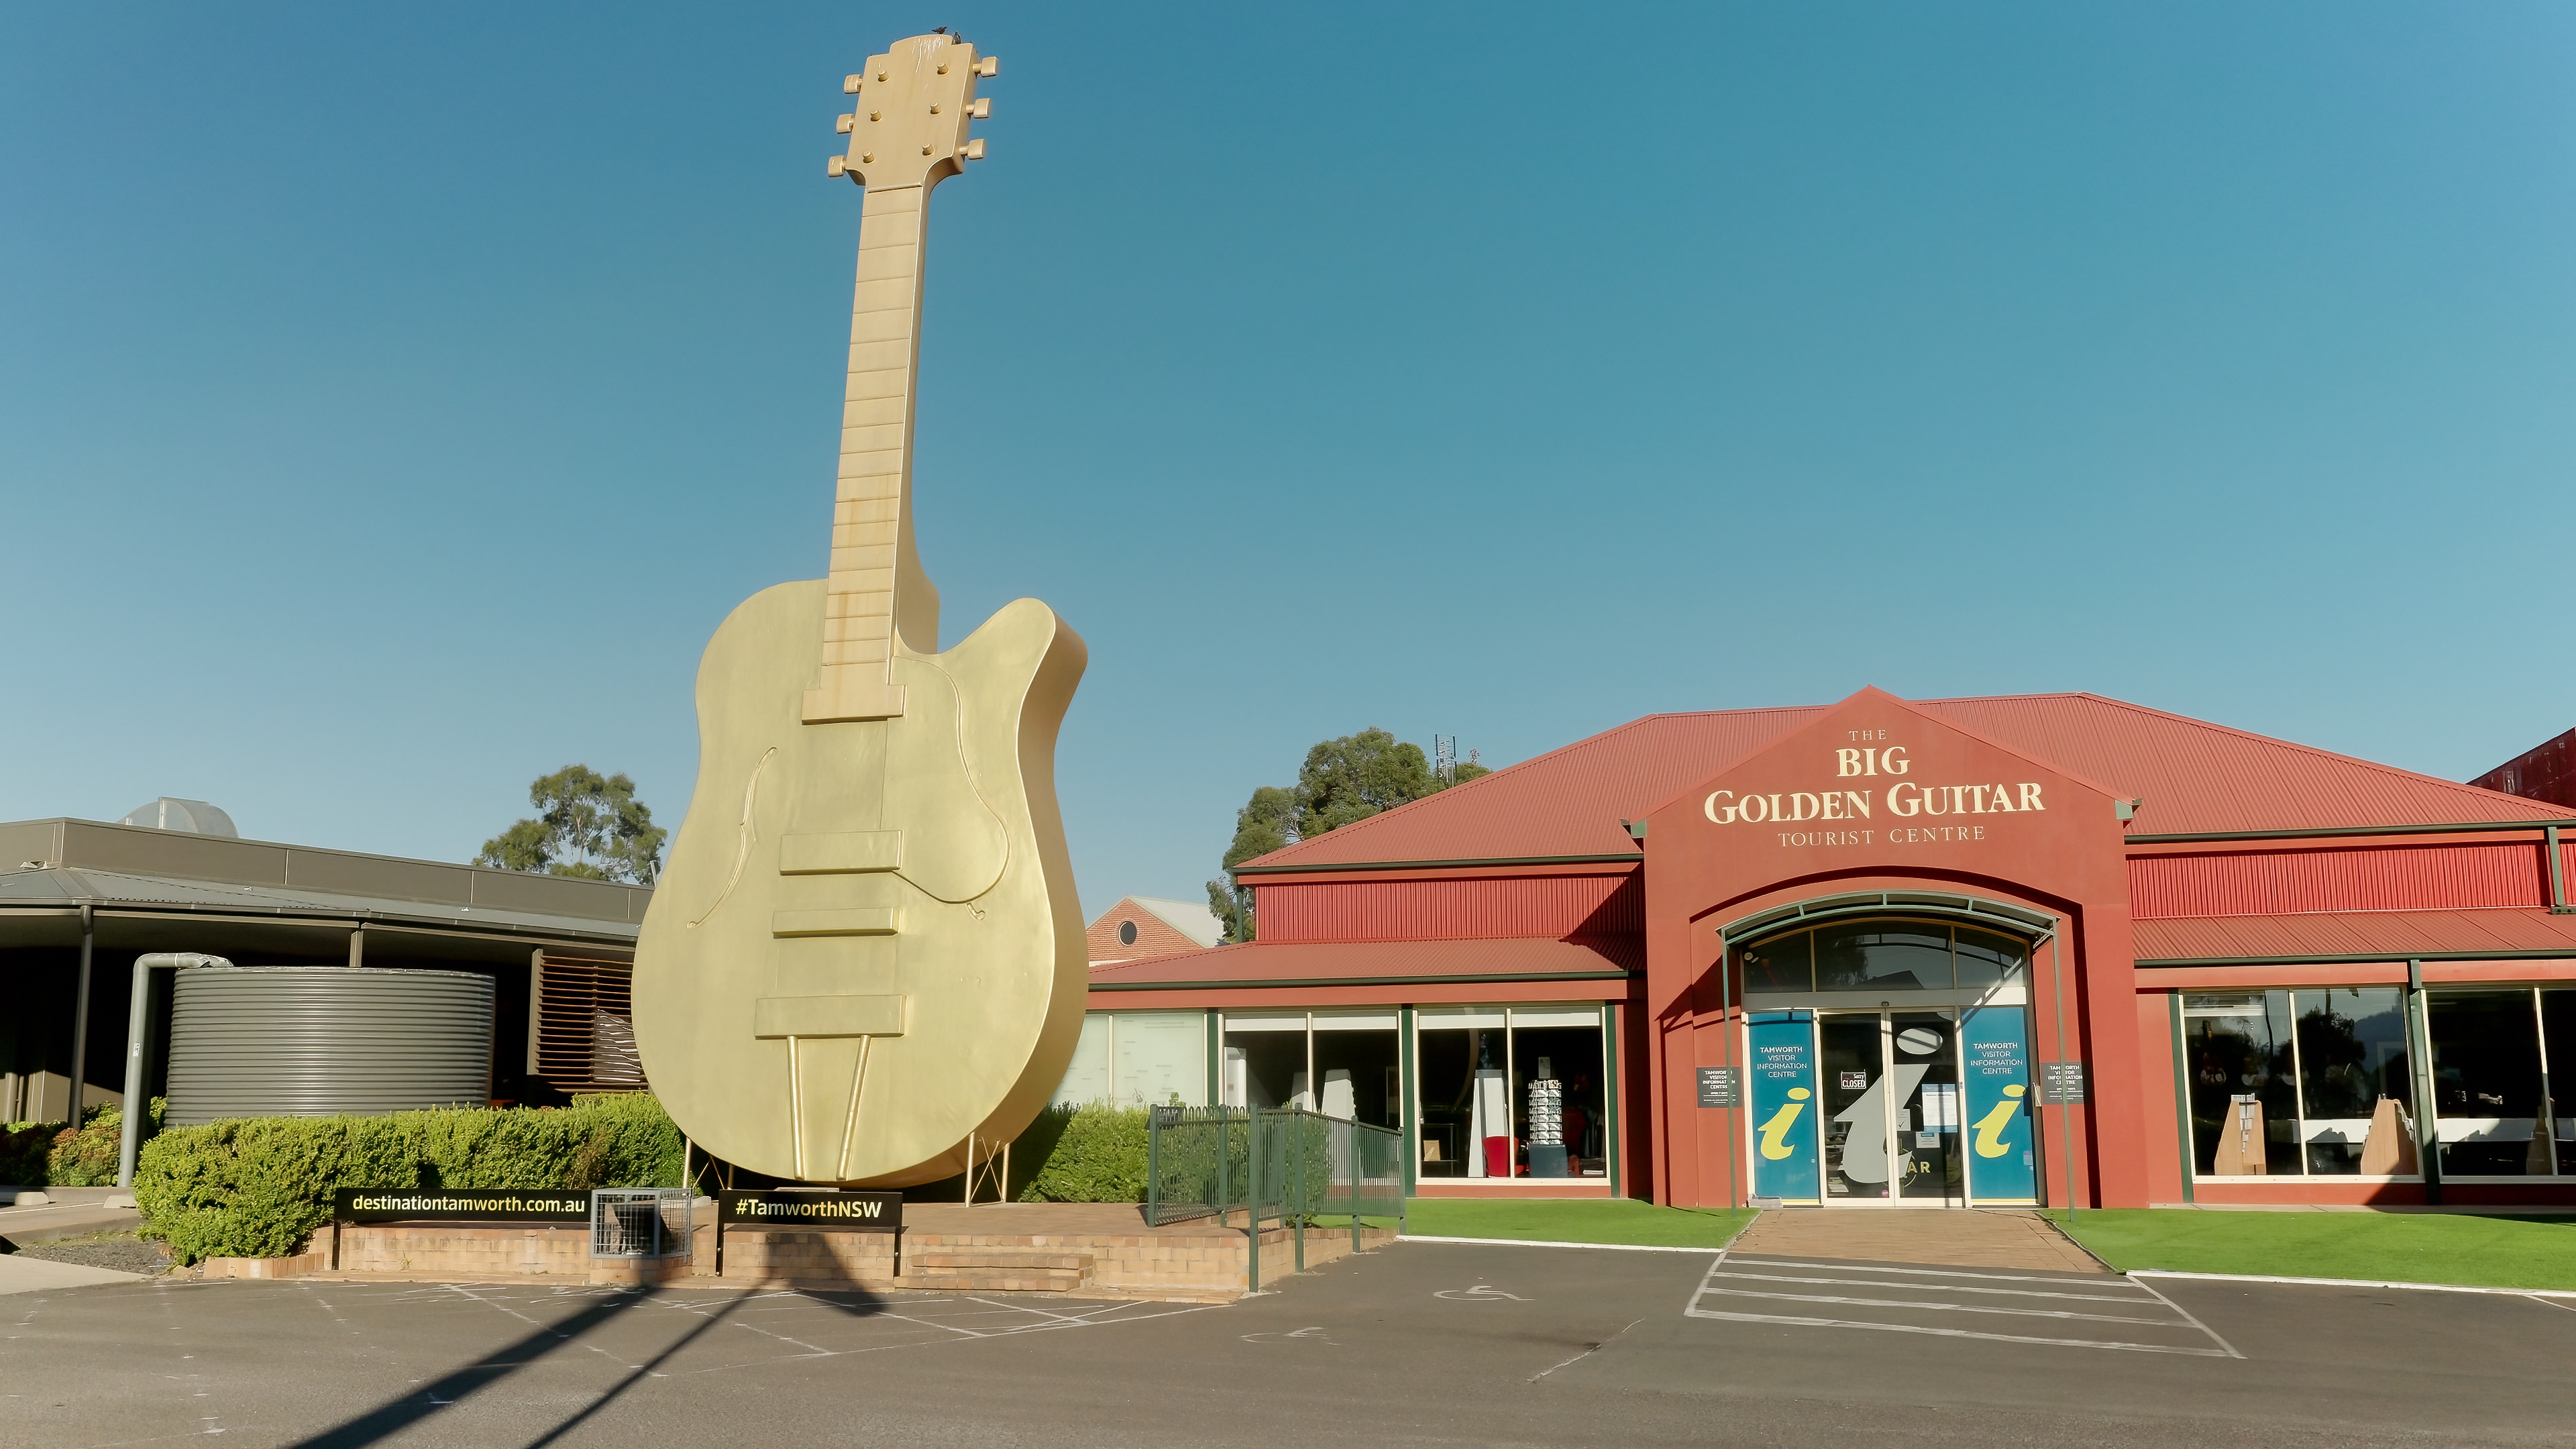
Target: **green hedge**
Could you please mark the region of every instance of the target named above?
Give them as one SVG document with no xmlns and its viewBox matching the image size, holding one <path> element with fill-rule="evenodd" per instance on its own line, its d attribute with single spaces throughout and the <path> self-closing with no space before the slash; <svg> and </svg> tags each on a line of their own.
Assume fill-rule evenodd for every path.
<svg viewBox="0 0 2576 1449">
<path fill-rule="evenodd" d="M 0 1127 L 0 1184 L 27 1187 L 58 1186 L 115 1186 L 123 1118 L 117 1105 L 102 1104 L 88 1108 L 82 1128 L 74 1132 L 64 1123 L 11 1123 Z M 157 1125 L 164 1102 L 156 1097 L 150 1107 Z"/>
<path fill-rule="evenodd" d="M 134 1186 L 147 1236 L 165 1239 L 180 1264 L 212 1257 L 270 1257 L 291 1254 L 330 1219 L 334 1191 L 343 1188 L 553 1188 L 681 1185 L 683 1137 L 655 1099 L 645 1093 L 581 1098 L 569 1109 L 445 1109 L 369 1117 L 239 1119 L 164 1131 L 143 1145 Z"/>
<path fill-rule="evenodd" d="M 1148 1136 L 1147 1110 L 1088 1106 L 1048 1108 L 1012 1145 L 1015 1199 L 1024 1202 L 1142 1202 L 1145 1190 Z"/>
</svg>

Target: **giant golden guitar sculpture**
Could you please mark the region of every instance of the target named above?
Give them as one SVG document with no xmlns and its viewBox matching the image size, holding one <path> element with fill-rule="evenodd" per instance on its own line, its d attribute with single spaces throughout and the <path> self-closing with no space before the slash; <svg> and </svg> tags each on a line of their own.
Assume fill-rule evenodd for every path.
<svg viewBox="0 0 2576 1449">
<path fill-rule="evenodd" d="M 1057 730 L 1087 659 L 1081 639 L 1039 601 L 1014 601 L 950 651 L 938 652 L 938 598 L 918 564 L 909 502 L 925 218 L 930 190 L 984 150 L 966 126 L 990 109 L 973 91 L 998 65 L 952 35 L 903 39 L 848 79 L 850 149 L 827 168 L 865 186 L 829 579 L 776 585 L 741 604 L 713 636 L 697 678 L 702 753 L 696 791 L 640 932 L 634 981 L 635 1030 L 648 1076 L 673 1117 L 700 1147 L 733 1164 L 787 1180 L 899 1186 L 960 1173 L 970 1138 L 1012 1139 L 1050 1098 L 1069 1062 L 1084 1011 L 1086 951 L 1051 778 Z"/>
</svg>

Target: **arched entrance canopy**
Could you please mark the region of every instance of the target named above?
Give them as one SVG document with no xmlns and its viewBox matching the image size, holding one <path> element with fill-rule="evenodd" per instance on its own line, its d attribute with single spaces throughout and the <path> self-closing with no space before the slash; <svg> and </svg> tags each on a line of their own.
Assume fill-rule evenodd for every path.
<svg viewBox="0 0 2576 1449">
<path fill-rule="evenodd" d="M 1951 918 L 1994 928 L 1999 927 L 2025 938 L 2034 946 L 2054 934 L 2055 917 L 2014 906 L 1961 895 L 1903 891 L 1836 894 L 1763 910 L 1720 926 L 1718 934 L 1729 947 L 1760 934 L 1849 917 L 1886 915 L 1890 912 Z"/>
</svg>

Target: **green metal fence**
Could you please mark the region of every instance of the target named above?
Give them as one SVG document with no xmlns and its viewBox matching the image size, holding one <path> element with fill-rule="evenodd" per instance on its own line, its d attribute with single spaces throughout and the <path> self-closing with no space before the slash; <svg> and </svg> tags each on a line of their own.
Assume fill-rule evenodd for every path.
<svg viewBox="0 0 2576 1449">
<path fill-rule="evenodd" d="M 1248 1287 L 1258 1290 L 1260 1229 L 1273 1221 L 1290 1227 L 1297 1269 L 1303 1270 L 1306 1232 L 1323 1230 L 1317 1219 L 1344 1216 L 1355 1252 L 1368 1218 L 1402 1229 L 1404 1219 L 1402 1134 L 1297 1108 L 1157 1107 L 1150 1112 L 1146 1216 L 1156 1226 L 1211 1217 L 1231 1227 L 1238 1212 L 1249 1233 Z"/>
</svg>

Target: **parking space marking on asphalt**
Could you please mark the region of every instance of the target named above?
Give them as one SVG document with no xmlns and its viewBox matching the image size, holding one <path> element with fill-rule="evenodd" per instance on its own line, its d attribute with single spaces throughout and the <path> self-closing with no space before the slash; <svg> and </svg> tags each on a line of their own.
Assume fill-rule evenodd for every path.
<svg viewBox="0 0 2576 1449">
<path fill-rule="evenodd" d="M 1204 1311 L 1219 1305 L 1173 1305 L 1148 1301 L 1120 1301 L 1067 1312 L 976 1298 L 893 1300 L 856 1313 L 827 1299 L 794 1290 L 753 1294 L 741 1302 L 776 1313 L 795 1312 L 808 1319 L 824 1314 L 821 1327 L 856 1325 L 875 1339 L 838 1347 L 811 1340 L 830 1337 L 801 1322 L 793 1325 L 800 1337 L 738 1321 L 731 1325 L 800 1349 L 751 1363 L 850 1356 L 906 1348 L 1118 1325 Z M 665 1299 L 646 1299 L 651 1305 L 703 1317 L 718 1316 L 734 1298 Z M 674 1377 L 708 1373 L 750 1366 L 746 1363 L 724 1363 L 707 1367 L 672 1369 Z M 891 1311 L 898 1303 L 911 1312 Z"/>
<path fill-rule="evenodd" d="M 2242 1354 L 2195 1317 L 2147 1284 L 2138 1281 L 1771 1259 L 1735 1259 L 1721 1254 L 1708 1270 L 1683 1313 L 1688 1318 L 1807 1327 L 1861 1329 L 1977 1340 L 2240 1359 Z M 1995 1332 L 1941 1325 L 1941 1315 L 1966 1314 L 2046 1319 L 2065 1326 L 2063 1337 Z M 2001 1297 L 2108 1302 L 2136 1306 L 2142 1314 L 2117 1314 L 1996 1302 Z M 2193 1342 L 2153 1342 L 2145 1335 L 2078 1337 L 2082 1325 L 2097 1323 L 2164 1329 Z M 1831 1313 L 1734 1311 L 1709 1305 L 1732 1300 L 1812 1304 Z M 1790 1287 L 1866 1287 L 1883 1296 L 1791 1292 Z M 1808 1270 L 1816 1276 L 1744 1271 L 1759 1268 Z M 2054 1287 L 2008 1287 L 2004 1284 L 2048 1284 Z M 1930 1318 L 1931 1322 L 1907 1321 L 1909 1315 Z M 1738 1282 L 1779 1286 L 1737 1287 Z M 1975 1301 L 1953 1301 L 1972 1294 Z"/>
<path fill-rule="evenodd" d="M 1464 1290 L 1438 1290 L 1432 1296 L 1449 1301 L 1502 1301 L 1531 1302 L 1528 1298 L 1493 1288 L 1487 1285 L 1479 1284 Z"/>
</svg>

